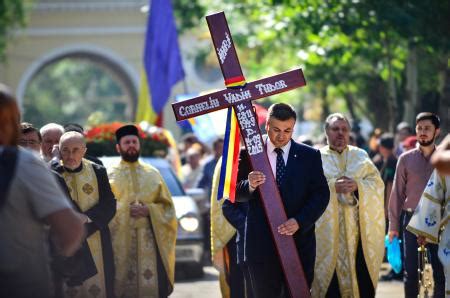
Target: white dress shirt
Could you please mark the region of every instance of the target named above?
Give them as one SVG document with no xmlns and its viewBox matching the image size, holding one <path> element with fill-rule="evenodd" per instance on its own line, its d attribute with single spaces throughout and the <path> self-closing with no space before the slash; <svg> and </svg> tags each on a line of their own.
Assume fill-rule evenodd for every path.
<svg viewBox="0 0 450 298">
<path fill-rule="evenodd" d="M 273 145 L 268 137 L 266 137 L 266 149 L 268 157 L 272 172 L 275 178 L 276 178 L 276 167 L 277 153 L 274 151 L 276 147 Z M 283 158 L 286 166 L 287 166 L 287 162 L 291 145 L 291 140 L 284 146 L 280 148 L 283 150 Z M 255 189 L 249 185 L 249 190 L 251 194 Z"/>
<path fill-rule="evenodd" d="M 270 164 L 274 177 L 276 177 L 276 167 L 277 153 L 274 151 L 276 147 L 272 144 L 269 138 L 267 138 L 267 153 Z M 284 146 L 280 148 L 283 150 L 283 158 L 286 166 L 287 166 L 287 162 L 291 145 L 291 140 Z"/>
</svg>

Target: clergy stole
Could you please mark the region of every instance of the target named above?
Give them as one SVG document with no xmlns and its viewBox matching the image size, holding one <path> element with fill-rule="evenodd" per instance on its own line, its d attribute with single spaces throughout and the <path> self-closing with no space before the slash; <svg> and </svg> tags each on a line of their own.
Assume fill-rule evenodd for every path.
<svg viewBox="0 0 450 298">
<path fill-rule="evenodd" d="M 321 262 L 315 262 L 315 274 L 312 289 L 312 297 L 325 297 L 335 270 L 338 278 L 340 292 L 342 297 L 359 297 L 359 291 L 355 266 L 358 241 L 362 242 L 363 253 L 372 283 L 376 289 L 384 251 L 384 236 L 385 228 L 384 205 L 384 184 L 377 169 L 370 160 L 366 152 L 356 147 L 349 146 L 340 154 L 326 146 L 320 150 L 321 152 L 323 167 L 330 191 L 330 200 L 326 210 L 316 223 L 316 259 Z M 346 176 L 355 180 L 358 186 L 358 204 L 346 204 L 352 197 L 348 195 L 338 198 L 335 188 L 335 181 L 342 176 Z"/>
<path fill-rule="evenodd" d="M 434 170 L 428 182 L 412 217 L 406 229 L 418 236 L 424 236 L 430 242 L 439 244 L 438 255 L 444 269 L 446 284 L 446 297 L 450 297 L 450 209 L 450 176 L 440 176 L 436 170 Z"/>
<path fill-rule="evenodd" d="M 159 297 L 159 291 L 171 292 L 174 281 L 175 247 L 177 228 L 177 223 L 174 206 L 169 192 L 159 172 L 151 166 L 140 162 L 130 163 L 121 161 L 119 165 L 111 169 L 109 176 L 112 189 L 117 201 L 117 212 L 110 225 L 112 235 L 116 273 L 115 286 L 116 297 Z M 135 219 L 130 216 L 130 204 L 145 204 L 149 209 L 149 217 Z M 158 274 L 166 274 L 170 284 L 170 289 L 159 289 L 158 280 Z M 165 272 L 158 272 L 157 257 L 159 252 Z"/>
<path fill-rule="evenodd" d="M 83 159 L 82 162 L 82 171 L 75 173 L 70 173 L 66 171 L 62 175 L 69 189 L 71 198 L 79 207 L 82 212 L 84 212 L 88 210 L 99 202 L 99 194 L 97 177 L 90 161 Z M 70 287 L 64 286 L 64 295 L 68 297 L 106 297 L 106 290 L 102 249 L 100 231 L 97 231 L 87 238 L 87 242 L 98 272 L 97 274 L 83 282 L 82 286 Z"/>
<path fill-rule="evenodd" d="M 230 298 L 230 289 L 226 278 L 227 270 L 230 262 L 226 247 L 231 238 L 236 234 L 236 229 L 224 218 L 222 211 L 222 204 L 227 198 L 221 198 L 219 201 L 217 197 L 219 185 L 222 157 L 218 161 L 215 168 L 212 185 L 211 196 L 210 201 L 211 199 L 211 253 L 213 265 L 219 272 L 219 280 L 221 292 L 223 298 Z M 236 260 L 231 260 L 232 262 L 236 262 Z"/>
</svg>

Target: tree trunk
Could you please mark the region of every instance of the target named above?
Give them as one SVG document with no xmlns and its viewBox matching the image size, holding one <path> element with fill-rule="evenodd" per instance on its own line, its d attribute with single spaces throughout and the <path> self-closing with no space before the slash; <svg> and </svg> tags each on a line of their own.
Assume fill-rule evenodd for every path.
<svg viewBox="0 0 450 298">
<path fill-rule="evenodd" d="M 439 110 L 439 114 L 441 121 L 441 139 L 450 132 L 450 69 L 448 66 L 447 62 L 449 58 L 449 55 L 443 55 L 440 62 L 439 73 L 439 91 L 440 95 Z"/>
<path fill-rule="evenodd" d="M 393 104 L 390 98 L 388 88 L 389 90 L 388 83 L 379 76 L 379 74 L 375 74 L 368 82 L 366 93 L 367 95 L 367 100 L 364 106 L 359 105 L 358 101 L 354 101 L 354 105 L 369 119 L 375 128 L 379 128 L 385 131 L 392 131 L 392 128 L 390 126 L 390 122 L 395 122 L 394 116 L 391 111 Z"/>
<path fill-rule="evenodd" d="M 394 117 L 394 112 L 399 110 L 397 103 L 397 91 L 395 79 L 393 71 L 392 63 L 392 59 L 391 46 L 387 37 L 385 41 L 385 46 L 387 50 L 387 56 L 388 74 L 389 72 L 388 79 L 388 92 L 387 111 L 389 115 L 388 121 L 389 123 L 388 127 L 389 127 L 391 131 L 395 131 L 396 124 L 400 118 L 401 120 L 401 115 L 397 115 L 398 117 Z"/>
<path fill-rule="evenodd" d="M 417 52 L 417 47 L 410 42 L 408 50 L 408 55 L 406 69 L 406 96 L 405 100 L 409 103 L 405 105 L 405 111 L 403 119 L 409 123 L 413 123 L 418 110 L 418 73 Z"/>
<path fill-rule="evenodd" d="M 321 89 L 321 94 L 322 110 L 322 114 L 321 116 L 322 122 L 325 122 L 325 120 L 330 114 L 330 109 L 327 94 L 327 88 L 325 84 Z"/>
<path fill-rule="evenodd" d="M 354 107 L 354 99 L 353 94 L 349 92 L 345 92 L 344 95 L 344 99 L 346 103 L 348 109 L 351 117 L 352 119 L 356 119 L 357 118 Z"/>
</svg>

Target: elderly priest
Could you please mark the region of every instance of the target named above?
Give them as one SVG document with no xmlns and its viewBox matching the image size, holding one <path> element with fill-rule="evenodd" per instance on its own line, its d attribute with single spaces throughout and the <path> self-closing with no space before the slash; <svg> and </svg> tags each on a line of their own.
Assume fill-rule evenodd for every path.
<svg viewBox="0 0 450 298">
<path fill-rule="evenodd" d="M 85 281 L 80 286 L 66 287 L 64 291 L 64 295 L 70 297 L 114 297 L 114 268 L 112 246 L 110 232 L 108 226 L 116 211 L 116 201 L 110 187 L 106 170 L 103 166 L 93 163 L 83 158 L 86 151 L 86 145 L 83 135 L 78 132 L 71 131 L 62 135 L 59 142 L 59 149 L 62 161 L 59 163 L 52 162 L 52 168 L 62 175 L 69 190 L 72 201 L 76 204 L 84 215 L 87 232 L 87 242 L 98 273 Z"/>
<path fill-rule="evenodd" d="M 377 169 L 364 150 L 349 145 L 349 136 L 351 129 L 348 119 L 341 114 L 336 113 L 328 116 L 325 122 L 325 129 L 328 145 L 320 149 L 322 156 L 324 171 L 330 190 L 330 199 L 327 209 L 316 224 L 317 253 L 316 258 L 321 261 L 315 263 L 315 273 L 312 293 L 312 297 L 374 297 L 380 268 L 384 252 L 384 245 L 383 241 L 385 228 L 384 205 L 384 184 Z"/>
</svg>

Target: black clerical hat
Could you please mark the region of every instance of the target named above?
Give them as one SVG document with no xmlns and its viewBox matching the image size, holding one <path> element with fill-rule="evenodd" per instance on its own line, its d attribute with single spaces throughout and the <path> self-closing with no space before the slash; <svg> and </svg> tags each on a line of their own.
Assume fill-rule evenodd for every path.
<svg viewBox="0 0 450 298">
<path fill-rule="evenodd" d="M 82 126 L 80 124 L 74 123 L 69 123 L 64 125 L 64 132 L 74 131 L 79 133 L 84 134 L 84 130 Z"/>
<path fill-rule="evenodd" d="M 134 135 L 139 137 L 139 135 L 137 127 L 135 125 L 129 124 L 130 125 L 125 125 L 116 130 L 115 134 L 117 143 L 119 143 L 121 138 L 128 135 Z"/>
</svg>

